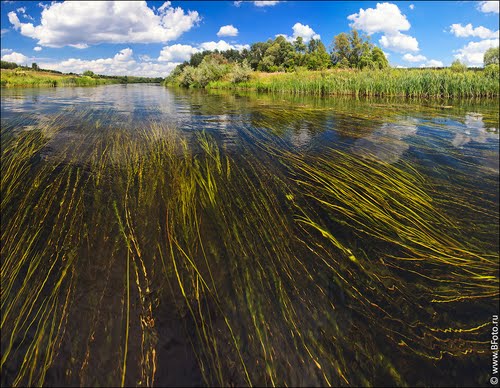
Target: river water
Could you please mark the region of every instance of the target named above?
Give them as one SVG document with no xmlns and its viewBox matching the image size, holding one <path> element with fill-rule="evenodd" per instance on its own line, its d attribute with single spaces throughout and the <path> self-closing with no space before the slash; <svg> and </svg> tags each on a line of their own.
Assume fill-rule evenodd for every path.
<svg viewBox="0 0 500 388">
<path fill-rule="evenodd" d="M 257 385 L 323 386 L 328 385 L 487 385 L 491 376 L 491 319 L 498 310 L 499 100 L 424 100 L 331 98 L 173 89 L 157 85 L 139 84 L 79 88 L 1 89 L 2 178 L 2 341 L 1 385 L 142 386 Z"/>
</svg>

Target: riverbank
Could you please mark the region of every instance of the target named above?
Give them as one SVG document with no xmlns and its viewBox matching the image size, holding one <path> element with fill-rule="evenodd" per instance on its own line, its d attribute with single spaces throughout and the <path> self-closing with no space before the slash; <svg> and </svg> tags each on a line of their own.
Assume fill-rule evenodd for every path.
<svg viewBox="0 0 500 388">
<path fill-rule="evenodd" d="M 208 82 L 205 88 L 210 89 L 250 90 L 262 92 L 321 95 L 390 96 L 413 97 L 442 97 L 446 98 L 467 97 L 499 97 L 498 67 L 484 70 L 468 70 L 461 72 L 455 72 L 450 69 L 418 69 L 348 70 L 332 69 L 320 71 L 307 71 L 270 73 L 251 71 L 248 81 L 234 82 L 230 72 L 219 79 Z M 177 84 L 175 79 L 170 81 L 170 84 Z M 194 83 L 191 87 L 197 87 Z"/>
<path fill-rule="evenodd" d="M 91 86 L 109 84 L 115 84 L 120 83 L 119 80 L 109 79 L 94 78 L 87 76 L 83 76 L 63 74 L 59 74 L 50 72 L 29 70 L 1 69 L 0 85 L 3 87 L 46 87 L 69 86 Z"/>
<path fill-rule="evenodd" d="M 160 78 L 152 78 L 133 76 L 115 76 L 93 75 L 64 74 L 56 72 L 40 70 L 34 70 L 27 68 L 18 68 L 14 69 L 1 69 L 0 75 L 0 85 L 3 87 L 49 87 L 72 86 L 92 86 L 114 84 L 143 83 L 158 83 L 163 80 Z"/>
</svg>

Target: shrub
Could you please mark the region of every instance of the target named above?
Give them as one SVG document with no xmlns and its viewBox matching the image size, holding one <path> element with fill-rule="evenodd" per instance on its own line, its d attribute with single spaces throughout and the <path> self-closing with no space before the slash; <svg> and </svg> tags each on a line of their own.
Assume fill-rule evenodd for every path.
<svg viewBox="0 0 500 388">
<path fill-rule="evenodd" d="M 234 83 L 244 82 L 249 81 L 252 70 L 249 64 L 246 61 L 241 64 L 235 64 L 232 70 L 231 75 L 231 81 Z"/>
<path fill-rule="evenodd" d="M 467 66 L 466 65 L 462 63 L 457 59 L 458 60 L 453 61 L 451 67 L 450 66 L 451 71 L 459 73 L 462 73 L 466 71 L 467 70 Z"/>
<path fill-rule="evenodd" d="M 499 80 L 500 76 L 500 67 L 498 64 L 494 64 L 494 63 L 486 66 L 484 70 L 484 73 L 486 77 L 494 79 Z"/>
</svg>

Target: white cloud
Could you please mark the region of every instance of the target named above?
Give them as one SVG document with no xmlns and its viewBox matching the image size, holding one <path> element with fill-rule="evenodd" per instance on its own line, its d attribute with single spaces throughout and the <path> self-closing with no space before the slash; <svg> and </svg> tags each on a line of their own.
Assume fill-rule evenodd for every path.
<svg viewBox="0 0 500 388">
<path fill-rule="evenodd" d="M 238 29 L 236 28 L 232 25 L 226 25 L 221 27 L 220 26 L 219 32 L 218 30 L 217 36 L 221 37 L 224 36 L 231 36 L 233 37 L 238 35 Z"/>
<path fill-rule="evenodd" d="M 285 37 L 285 39 L 291 42 L 295 40 L 296 40 L 297 37 L 302 37 L 305 43 L 313 39 L 320 39 L 320 35 L 316 33 L 315 32 L 309 25 L 304 25 L 298 22 L 292 27 L 293 31 L 293 35 L 289 36 L 285 34 L 278 34 L 275 36 L 281 36 Z"/>
<path fill-rule="evenodd" d="M 76 58 L 72 58 L 59 62 L 54 62 L 38 63 L 41 68 L 56 70 L 66 73 L 72 72 L 80 74 L 87 70 L 92 71 L 97 74 L 114 75 L 130 75 L 150 77 L 165 77 L 180 63 L 176 62 L 163 63 L 143 62 L 137 62 L 133 57 L 133 52 L 130 48 L 126 48 L 117 53 L 116 55 L 110 58 L 100 58 L 92 60 L 84 60 Z"/>
<path fill-rule="evenodd" d="M 153 57 L 152 59 L 149 55 L 139 55 L 139 59 L 144 62 L 149 62 L 153 61 Z"/>
<path fill-rule="evenodd" d="M 499 46 L 499 39 L 498 38 L 494 39 L 487 39 L 477 42 L 470 42 L 462 48 L 456 51 L 458 53 L 453 56 L 464 63 L 471 66 L 479 66 L 483 65 L 484 53 L 490 48 Z"/>
<path fill-rule="evenodd" d="M 20 65 L 26 64 L 29 59 L 28 57 L 20 53 L 14 52 L 10 53 L 2 56 L 1 58 L 2 60 L 10 62 L 14 62 Z"/>
<path fill-rule="evenodd" d="M 402 14 L 397 5 L 389 3 L 377 3 L 376 8 L 369 8 L 365 10 L 360 9 L 359 12 L 348 16 L 348 20 L 352 21 L 350 27 L 361 30 L 369 34 L 380 32 L 388 33 L 392 33 L 409 30 L 411 26 L 405 15 Z"/>
<path fill-rule="evenodd" d="M 14 51 L 11 49 L 1 49 L 1 52 L 2 54 L 7 53 L 11 53 Z"/>
<path fill-rule="evenodd" d="M 37 46 L 33 48 L 33 50 L 38 52 L 41 51 L 42 51 L 42 47 L 38 46 Z"/>
<path fill-rule="evenodd" d="M 191 55 L 199 51 L 197 48 L 189 45 L 175 44 L 175 45 L 163 47 L 157 60 L 163 62 L 168 62 L 172 61 L 177 62 L 182 62 L 190 59 Z"/>
<path fill-rule="evenodd" d="M 427 62 L 420 65 L 421 68 L 430 67 L 443 67 L 444 65 L 442 61 L 432 59 L 428 61 Z"/>
<path fill-rule="evenodd" d="M 493 0 L 495 1 L 480 1 L 478 8 L 481 12 L 488 13 L 497 13 L 497 15 L 500 11 L 499 9 L 500 4 L 498 0 Z"/>
<path fill-rule="evenodd" d="M 398 52 L 410 51 L 414 52 L 419 50 L 417 39 L 409 35 L 400 32 L 409 30 L 411 26 L 406 16 L 402 13 L 397 5 L 389 3 L 377 3 L 376 8 L 360 9 L 359 12 L 348 16 L 348 20 L 353 21 L 348 26 L 366 32 L 367 34 L 382 33 L 384 34 L 379 41 L 382 46 L 387 49 Z"/>
<path fill-rule="evenodd" d="M 233 4 L 234 6 L 239 7 L 241 5 L 242 1 L 234 1 Z"/>
<path fill-rule="evenodd" d="M 412 11 L 413 10 L 415 6 L 413 5 L 415 4 L 410 4 L 409 7 Z"/>
<path fill-rule="evenodd" d="M 214 51 L 215 50 L 223 51 L 232 49 L 240 51 L 244 49 L 249 49 L 250 47 L 247 43 L 246 45 L 236 44 L 230 44 L 223 40 L 219 40 L 218 42 L 212 41 L 200 43 L 198 47 L 187 45 L 177 44 L 163 47 L 157 60 L 161 62 L 179 62 L 188 61 L 192 54 L 206 50 Z"/>
<path fill-rule="evenodd" d="M 482 26 L 474 28 L 471 23 L 468 24 L 464 26 L 460 24 L 452 24 L 450 27 L 450 32 L 454 34 L 455 36 L 460 37 L 478 37 L 482 39 L 495 38 L 499 36 L 499 29 L 496 32 Z"/>
<path fill-rule="evenodd" d="M 9 12 L 8 17 L 11 24 L 23 35 L 37 40 L 40 46 L 56 47 L 71 46 L 79 48 L 85 48 L 92 44 L 107 43 L 149 43 L 166 42 L 176 39 L 197 24 L 201 19 L 196 11 L 185 12 L 181 7 L 172 7 L 169 1 L 165 2 L 156 12 L 147 6 L 146 1 L 127 2 L 123 1 L 68 1 L 61 3 L 54 2 L 44 8 L 41 14 L 41 24 L 36 26 L 31 23 L 22 23 L 15 12 Z"/>
<path fill-rule="evenodd" d="M 398 32 L 396 33 L 392 33 L 387 35 L 383 35 L 379 41 L 380 44 L 385 48 L 393 51 L 400 52 L 410 51 L 415 52 L 419 51 L 418 43 L 417 39 L 411 36 Z"/>
<path fill-rule="evenodd" d="M 0 36 L 2 36 L 8 32 L 9 32 L 9 29 L 1 29 L 0 32 Z"/>
<path fill-rule="evenodd" d="M 401 58 L 404 60 L 408 62 L 421 62 L 427 60 L 427 59 L 425 56 L 421 55 L 413 55 L 409 53 L 407 53 Z"/>
<path fill-rule="evenodd" d="M 254 5 L 258 7 L 274 6 L 275 5 L 279 3 L 279 1 L 254 1 Z"/>
<path fill-rule="evenodd" d="M 199 46 L 200 49 L 205 50 L 216 50 L 223 51 L 231 49 L 234 49 L 240 51 L 244 49 L 248 49 L 251 47 L 247 44 L 245 45 L 235 44 L 233 45 L 228 43 L 223 40 L 219 40 L 218 42 L 213 41 L 201 43 Z"/>
</svg>

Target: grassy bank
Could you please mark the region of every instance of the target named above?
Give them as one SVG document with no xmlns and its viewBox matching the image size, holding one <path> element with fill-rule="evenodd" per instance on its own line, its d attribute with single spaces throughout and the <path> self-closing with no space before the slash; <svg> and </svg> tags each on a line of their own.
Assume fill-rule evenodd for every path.
<svg viewBox="0 0 500 388">
<path fill-rule="evenodd" d="M 211 82 L 205 87 L 211 89 L 240 89 L 264 92 L 301 94 L 322 95 L 391 96 L 420 97 L 494 97 L 499 95 L 498 69 L 494 71 L 481 70 L 477 71 L 453 72 L 448 69 L 391 69 L 382 71 L 370 70 L 357 71 L 349 70 L 308 71 L 289 73 L 274 73 L 252 72 L 250 79 L 245 82 L 236 83 L 224 79 Z"/>
<path fill-rule="evenodd" d="M 69 86 L 91 86 L 107 84 L 113 84 L 120 83 L 119 80 L 94 78 L 86 76 L 71 75 L 63 74 L 58 74 L 50 72 L 29 70 L 1 69 L 0 85 L 3 87 L 46 87 Z"/>
</svg>

